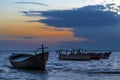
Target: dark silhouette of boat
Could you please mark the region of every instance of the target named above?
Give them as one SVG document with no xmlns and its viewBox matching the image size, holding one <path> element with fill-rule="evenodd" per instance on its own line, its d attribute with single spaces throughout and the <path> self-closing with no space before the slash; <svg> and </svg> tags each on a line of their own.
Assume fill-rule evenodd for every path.
<svg viewBox="0 0 120 80">
<path fill-rule="evenodd" d="M 88 53 L 91 57 L 91 59 L 108 59 L 112 52 L 101 52 L 97 53 L 93 52 L 95 53 Z"/>
<path fill-rule="evenodd" d="M 71 51 L 66 50 L 65 49 L 66 53 L 63 53 L 63 50 L 59 50 L 57 51 L 59 54 L 59 59 L 62 60 L 71 60 L 82 61 L 95 60 L 104 59 L 108 59 L 111 53 L 112 52 L 103 52 L 99 53 L 95 52 L 84 52 L 82 51 L 81 53 L 80 49 L 76 51 L 75 50 Z"/>
<path fill-rule="evenodd" d="M 66 50 L 59 50 L 55 52 L 59 53 L 59 59 L 62 60 L 68 60 L 81 61 L 87 61 L 91 59 L 90 56 L 91 55 L 89 55 L 85 53 L 86 54 L 80 53 L 78 50 L 77 52 L 73 49 L 72 51 Z"/>
<path fill-rule="evenodd" d="M 90 56 L 86 54 L 68 54 L 70 55 L 59 53 L 59 59 L 62 60 L 68 60 L 81 61 L 86 61 L 90 60 Z"/>
<path fill-rule="evenodd" d="M 35 51 L 35 55 L 29 54 L 13 54 L 9 57 L 10 63 L 11 63 L 13 67 L 17 68 L 28 69 L 34 69 L 45 70 L 47 61 L 48 59 L 49 52 L 45 52 L 44 49 L 48 47 L 43 47 L 43 46 L 42 44 L 42 48 L 38 48 L 42 50 L 42 52 L 38 54 L 37 55 L 37 51 Z"/>
<path fill-rule="evenodd" d="M 100 58 L 103 59 L 108 59 L 112 52 L 106 52 L 102 53 Z"/>
</svg>

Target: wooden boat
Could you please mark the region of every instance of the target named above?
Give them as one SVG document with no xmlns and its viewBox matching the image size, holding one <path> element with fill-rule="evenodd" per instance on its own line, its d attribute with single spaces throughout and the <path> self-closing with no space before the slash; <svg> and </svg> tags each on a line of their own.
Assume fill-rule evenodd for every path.
<svg viewBox="0 0 120 80">
<path fill-rule="evenodd" d="M 90 53 L 92 52 L 82 52 L 79 50 L 76 51 L 76 53 L 74 49 L 72 52 L 68 52 L 70 51 L 66 50 L 66 53 L 63 53 L 63 50 L 60 50 L 56 52 L 60 53 L 59 54 L 59 59 L 62 60 L 72 60 L 81 61 L 94 60 L 104 59 L 108 59 L 111 53 L 112 52 L 104 52 L 100 53 L 94 52 Z"/>
<path fill-rule="evenodd" d="M 89 54 L 91 57 L 91 59 L 108 59 L 110 55 L 112 52 L 102 52 L 98 53 L 89 53 Z"/>
<path fill-rule="evenodd" d="M 86 54 L 70 54 L 68 55 L 59 53 L 59 59 L 62 60 L 68 60 L 81 61 L 86 61 L 90 60 L 90 56 Z"/>
<path fill-rule="evenodd" d="M 101 57 L 99 58 L 104 59 L 108 59 L 112 52 L 103 52 L 105 53 L 101 53 Z"/>
<path fill-rule="evenodd" d="M 13 67 L 17 68 L 28 69 L 35 69 L 44 70 L 45 69 L 48 58 L 49 53 L 48 52 L 44 52 L 45 47 L 43 47 L 43 44 L 41 50 L 42 48 L 42 52 L 38 54 L 36 53 L 35 55 L 29 54 L 14 54 L 9 57 L 10 63 L 11 63 Z"/>
<path fill-rule="evenodd" d="M 66 50 L 66 53 L 63 53 L 63 50 L 58 50 L 57 53 L 59 53 L 59 59 L 62 60 L 68 60 L 81 61 L 86 61 L 90 60 L 90 55 L 81 53 L 76 52 L 78 53 L 75 53 L 73 49 L 73 51 L 70 51 Z"/>
<path fill-rule="evenodd" d="M 90 57 L 91 60 L 99 60 L 101 58 L 101 54 L 99 53 L 100 54 L 96 53 L 87 53 Z"/>
</svg>

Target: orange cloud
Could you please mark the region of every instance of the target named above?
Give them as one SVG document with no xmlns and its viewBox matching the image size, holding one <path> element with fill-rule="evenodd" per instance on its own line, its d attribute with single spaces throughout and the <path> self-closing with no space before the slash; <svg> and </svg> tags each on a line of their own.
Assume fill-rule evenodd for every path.
<svg viewBox="0 0 120 80">
<path fill-rule="evenodd" d="M 20 24 L 20 20 L 18 21 L 8 22 L 8 24 L 6 25 L 3 26 L 5 27 L 1 27 L 0 34 L 7 36 L 9 36 L 9 38 L 3 37 L 3 39 L 12 39 L 27 43 L 34 43 L 32 44 L 36 43 L 37 44 L 39 42 L 50 43 L 48 44 L 52 43 L 56 43 L 55 44 L 59 43 L 63 41 L 66 42 L 66 41 L 77 42 L 87 41 L 87 39 L 80 37 L 75 37 L 73 32 L 71 31 L 74 29 L 70 28 L 57 28 L 52 26 L 48 26 L 44 24 L 40 23 L 37 23 L 33 22 L 35 23 L 25 22 L 21 22 Z M 36 37 L 32 39 L 29 39 L 29 41 L 23 38 L 22 40 L 22 38 L 18 38 L 20 36 L 24 36 L 22 37 L 31 36 Z"/>
</svg>

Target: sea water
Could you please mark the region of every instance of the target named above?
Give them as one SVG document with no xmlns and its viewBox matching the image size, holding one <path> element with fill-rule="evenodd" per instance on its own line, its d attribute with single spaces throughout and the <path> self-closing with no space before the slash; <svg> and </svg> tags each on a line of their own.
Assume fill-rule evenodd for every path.
<svg viewBox="0 0 120 80">
<path fill-rule="evenodd" d="M 9 57 L 11 54 L 12 53 L 5 52 L 1 52 L 0 55 L 0 80 L 120 80 L 120 52 L 114 52 L 110 55 L 109 59 L 92 60 L 88 61 L 69 61 L 59 60 L 58 55 L 57 53 L 52 52 L 49 54 L 49 58 L 47 63 L 46 65 L 46 69 L 45 71 L 33 70 L 25 70 L 12 68 L 12 66 L 9 62 Z"/>
</svg>

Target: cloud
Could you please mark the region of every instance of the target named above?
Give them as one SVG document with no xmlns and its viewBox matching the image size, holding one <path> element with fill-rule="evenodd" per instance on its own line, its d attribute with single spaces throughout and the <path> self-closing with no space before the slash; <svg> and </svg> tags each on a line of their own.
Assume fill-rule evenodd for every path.
<svg viewBox="0 0 120 80">
<path fill-rule="evenodd" d="M 36 37 L 30 36 L 17 36 L 17 38 L 29 39 L 34 39 Z"/>
<path fill-rule="evenodd" d="M 117 14 L 117 13 L 110 11 L 104 11 L 105 7 L 101 5 L 97 5 L 93 6 L 87 6 L 80 8 L 69 10 L 61 10 L 45 11 L 33 11 L 29 12 L 25 11 L 23 13 L 27 16 L 42 16 L 48 18 L 46 19 L 38 20 L 38 22 L 42 22 L 43 23 L 51 26 L 62 27 L 101 27 L 117 25 L 120 23 L 120 15 Z"/>
<path fill-rule="evenodd" d="M 74 31 L 76 37 L 78 37 L 82 36 L 93 40 L 93 42 L 89 43 L 79 43 L 81 47 L 82 46 L 85 47 L 89 49 L 91 48 L 94 49 L 120 49 L 120 44 L 119 46 L 120 42 L 120 36 L 119 38 L 120 34 L 120 30 L 119 32 L 120 27 L 118 26 L 112 26 L 110 27 L 101 27 L 97 28 L 91 27 L 87 28 L 89 27 L 85 28 L 76 28 Z"/>
<path fill-rule="evenodd" d="M 42 4 L 44 3 L 32 2 L 16 2 L 16 4 L 32 4 L 45 6 L 49 6 L 50 5 Z"/>
<path fill-rule="evenodd" d="M 109 4 L 111 5 L 103 6 L 101 5 L 87 6 L 80 8 L 78 8 L 70 10 L 61 10 L 43 11 L 23 11 L 24 15 L 29 16 L 42 16 L 47 18 L 39 20 L 33 21 L 30 22 L 38 22 L 46 24 L 50 26 L 53 26 L 61 28 L 65 27 L 69 28 L 73 28 L 74 36 L 77 37 L 81 37 L 81 36 L 91 40 L 91 42 L 72 42 L 67 41 L 62 43 L 66 45 L 69 44 L 79 47 L 80 46 L 84 47 L 82 48 L 93 49 L 120 49 L 120 45 L 117 44 L 120 44 L 120 26 L 120 15 L 115 12 L 114 12 L 110 10 L 105 8 L 107 7 L 112 8 L 109 6 L 115 5 L 113 4 Z"/>
<path fill-rule="evenodd" d="M 114 12 L 107 11 L 97 10 L 96 7 L 92 6 L 88 6 L 86 7 L 73 10 L 69 10 L 57 11 L 50 11 L 42 12 L 41 15 L 45 17 L 47 17 L 47 19 L 41 20 L 38 21 L 44 23 L 45 23 L 45 24 L 53 26 L 62 27 L 100 27 L 116 25 L 120 23 L 120 16 L 119 16 Z M 53 19 L 56 18 L 61 18 L 57 20 L 55 20 Z M 114 16 L 116 15 L 117 17 Z M 99 5 L 98 7 L 100 7 Z"/>
</svg>

